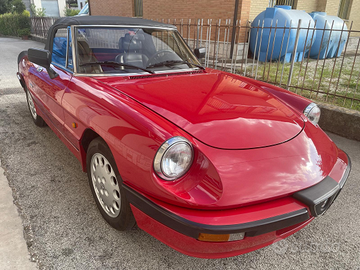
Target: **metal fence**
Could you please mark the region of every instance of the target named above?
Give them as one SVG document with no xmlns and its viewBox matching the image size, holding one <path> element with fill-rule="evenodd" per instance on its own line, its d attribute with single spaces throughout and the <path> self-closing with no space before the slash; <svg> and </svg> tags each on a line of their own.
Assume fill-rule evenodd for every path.
<svg viewBox="0 0 360 270">
<path fill-rule="evenodd" d="M 316 22 L 303 27 L 300 21 L 296 23 L 288 22 L 285 27 L 279 27 L 276 21 L 271 22 L 270 26 L 258 25 L 253 27 L 249 21 L 243 23 L 239 20 L 234 25 L 230 19 L 213 21 L 214 20 L 158 20 L 176 25 L 180 32 L 192 49 L 199 47 L 205 47 L 207 51 L 206 58 L 202 61 L 205 66 L 253 78 L 279 86 L 309 98 L 350 108 L 360 110 L 360 91 L 359 87 L 360 77 L 360 59 L 359 55 L 360 31 L 352 29 L 352 22 L 335 28 L 333 21 L 330 28 L 316 28 Z M 318 56 L 314 58 L 310 53 L 298 53 L 302 50 L 310 52 L 314 49 L 312 43 L 315 38 L 315 29 L 321 37 Z M 302 33 L 303 39 L 301 43 L 298 34 L 293 42 L 289 41 L 290 31 Z M 343 46 L 341 51 L 336 50 L 331 53 L 337 57 L 321 59 L 320 54 L 329 55 L 331 50 L 341 47 L 340 40 Z M 255 41 L 254 52 L 249 48 L 252 33 Z M 276 46 L 280 47 L 280 54 L 278 58 L 273 57 Z M 281 50 L 290 51 L 288 59 L 281 56 Z M 336 34 L 339 39 L 339 44 L 333 44 Z M 264 50 L 263 57 L 259 57 L 259 53 L 255 50 Z M 281 41 L 280 46 L 275 41 L 275 37 Z M 264 57 L 266 61 L 259 61 Z"/>
<path fill-rule="evenodd" d="M 57 18 L 49 17 L 32 17 L 30 18 L 31 22 L 31 34 L 35 36 L 43 38 L 47 38 L 48 30 L 53 23 L 54 23 Z"/>
<path fill-rule="evenodd" d="M 340 37 L 343 43 L 342 53 L 336 51 L 332 54 L 339 57 L 321 59 L 320 54 L 315 58 L 308 53 L 298 53 L 302 46 L 304 51 L 311 51 L 313 47 L 312 43 L 315 36 L 316 23 L 305 26 L 299 23 L 294 24 L 290 22 L 281 28 L 275 20 L 270 26 L 258 25 L 254 27 L 249 21 L 243 22 L 239 20 L 234 23 L 229 19 L 225 20 L 169 20 L 159 19 L 163 22 L 176 25 L 179 31 L 192 49 L 199 47 L 205 47 L 207 52 L 202 64 L 209 67 L 253 78 L 279 86 L 309 98 L 350 108 L 360 110 L 360 92 L 359 88 L 360 74 L 359 56 L 360 32 L 352 29 L 352 23 L 342 25 L 341 29 L 333 27 L 333 22 L 330 29 L 317 30 L 322 36 L 320 49 L 326 56 L 333 49 L 330 45 L 335 34 Z M 32 34 L 43 37 L 47 36 L 47 30 L 53 22 L 55 18 L 32 18 Z M 296 38 L 292 45 L 289 40 L 291 30 L 302 34 L 302 41 L 296 33 Z M 275 37 L 281 40 L 279 57 L 275 59 L 274 54 L 278 46 L 275 41 Z M 251 29 L 255 38 L 255 51 L 250 50 Z M 289 51 L 290 57 L 286 58 L 281 57 L 281 50 Z M 259 50 L 263 51 L 263 56 L 259 57 Z M 268 61 L 260 61 L 262 57 Z M 327 35 L 328 39 L 323 37 Z"/>
</svg>

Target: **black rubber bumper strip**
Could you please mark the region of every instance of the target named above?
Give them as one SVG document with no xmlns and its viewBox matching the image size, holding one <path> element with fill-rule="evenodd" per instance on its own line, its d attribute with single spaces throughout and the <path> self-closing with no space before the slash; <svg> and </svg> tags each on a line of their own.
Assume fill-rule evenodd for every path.
<svg viewBox="0 0 360 270">
<path fill-rule="evenodd" d="M 325 177 L 322 181 L 317 184 L 313 186 L 295 193 L 293 197 L 298 200 L 309 206 L 310 211 L 312 216 L 316 217 L 326 212 L 335 200 L 344 186 L 349 175 L 351 170 L 351 161 L 348 155 L 348 165 L 340 182 L 336 182 L 334 179 L 329 176 Z"/>
<path fill-rule="evenodd" d="M 307 209 L 305 208 L 281 215 L 252 222 L 230 225 L 210 225 L 198 223 L 185 219 L 170 212 L 164 209 L 124 184 L 123 184 L 126 194 L 126 196 L 130 204 L 131 204 L 152 218 L 166 226 L 180 233 L 193 238 L 198 239 L 200 233 L 215 234 L 231 234 L 244 232 L 247 237 L 251 237 L 286 228 L 303 222 L 309 219 L 310 217 Z"/>
</svg>

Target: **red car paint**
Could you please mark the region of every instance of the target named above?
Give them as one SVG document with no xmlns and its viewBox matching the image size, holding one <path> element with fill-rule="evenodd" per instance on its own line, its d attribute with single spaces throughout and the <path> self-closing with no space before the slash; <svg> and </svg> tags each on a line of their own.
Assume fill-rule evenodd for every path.
<svg viewBox="0 0 360 270">
<path fill-rule="evenodd" d="M 93 130 L 105 140 L 113 154 L 124 183 L 164 209 L 189 221 L 213 225 L 229 225 L 241 222 L 251 222 L 298 210 L 307 206 L 291 197 L 293 193 L 315 185 L 329 175 L 338 183 L 344 175 L 348 162 L 347 156 L 334 144 L 320 128 L 307 121 L 302 111 L 311 101 L 272 86 L 235 75 L 210 69 L 192 74 L 170 74 L 127 77 L 78 77 L 52 66 L 60 76 L 52 80 L 46 74 L 45 68 L 39 73 L 36 65 L 28 62 L 26 57 L 20 62 L 19 71 L 33 96 L 38 113 L 48 124 L 79 160 L 85 170 L 86 153 L 83 148 L 82 140 L 88 130 Z M 181 234 L 157 221 L 132 205 L 133 212 L 139 227 L 175 249 L 192 256 L 214 258 L 238 255 L 260 248 L 290 235 L 310 222 L 312 218 L 295 226 L 234 242 L 214 243 L 202 242 Z M 194 163 L 188 173 L 174 182 L 163 181 L 154 172 L 152 164 L 156 152 L 163 142 L 174 136 L 183 136 L 193 144 L 195 155 Z M 75 121 L 77 128 L 71 126 Z"/>
<path fill-rule="evenodd" d="M 258 148 L 278 144 L 291 139 L 300 133 L 304 125 L 303 120 L 299 114 L 289 108 L 270 94 L 251 84 L 243 81 L 239 76 L 214 70 L 187 75 L 185 81 L 184 76 L 166 76 L 144 79 L 140 76 L 124 81 L 115 78 L 101 77 L 98 80 L 123 92 L 135 99 L 181 128 L 205 144 L 216 148 L 227 149 L 239 149 Z"/>
<path fill-rule="evenodd" d="M 294 226 L 286 228 L 285 230 L 270 232 L 259 236 L 246 238 L 238 241 L 213 243 L 199 241 L 170 229 L 164 225 L 132 206 L 132 209 L 138 225 L 142 229 L 159 240 L 176 250 L 184 254 L 195 257 L 202 258 L 212 259 L 229 257 L 244 254 L 264 247 L 276 242 L 289 236 L 300 230 L 311 222 L 313 218 Z"/>
</svg>

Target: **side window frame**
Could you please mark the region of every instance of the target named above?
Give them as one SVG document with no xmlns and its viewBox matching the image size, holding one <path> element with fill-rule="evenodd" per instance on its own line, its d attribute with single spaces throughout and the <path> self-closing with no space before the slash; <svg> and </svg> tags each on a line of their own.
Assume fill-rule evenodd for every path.
<svg viewBox="0 0 360 270">
<path fill-rule="evenodd" d="M 74 54 L 72 49 L 73 45 L 73 39 L 71 34 L 72 34 L 71 28 L 69 25 L 67 28 L 67 44 L 66 55 L 66 59 L 65 68 L 69 71 L 74 72 L 74 62 L 73 64 Z M 70 49 L 71 51 L 71 59 L 69 59 L 70 53 Z M 69 63 L 70 64 L 73 67 L 69 67 Z M 71 60 L 71 63 L 68 61 Z"/>
<path fill-rule="evenodd" d="M 67 71 L 73 73 L 74 71 L 73 54 L 74 56 L 73 46 L 69 43 L 73 41 L 71 28 L 69 25 L 66 29 L 66 48 L 65 61 L 65 65 L 63 65 L 60 63 L 56 62 L 53 60 L 54 46 L 54 40 L 59 29 L 60 30 L 65 28 L 59 28 L 54 34 L 53 39 L 53 43 L 51 49 L 52 58 L 51 63 L 53 65 L 66 70 Z M 69 52 L 70 48 L 72 50 L 71 57 L 71 62 L 73 62 L 69 64 L 69 56 L 70 56 Z M 71 65 L 72 67 L 69 66 Z M 71 36 L 71 40 L 70 38 Z"/>
<path fill-rule="evenodd" d="M 78 73 L 77 60 L 78 55 L 77 52 L 78 51 L 77 44 L 77 38 L 76 34 L 77 30 L 77 27 L 73 25 L 73 26 L 70 27 L 71 33 L 72 49 L 72 62 L 73 66 L 74 74 Z"/>
</svg>

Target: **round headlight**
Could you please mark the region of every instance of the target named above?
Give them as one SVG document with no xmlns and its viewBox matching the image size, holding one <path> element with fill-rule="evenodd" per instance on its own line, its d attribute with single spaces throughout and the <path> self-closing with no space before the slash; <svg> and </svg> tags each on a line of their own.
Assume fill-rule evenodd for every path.
<svg viewBox="0 0 360 270">
<path fill-rule="evenodd" d="M 317 125 L 319 121 L 321 113 L 320 109 L 315 103 L 311 103 L 306 107 L 304 111 L 304 115 L 315 125 Z"/>
<path fill-rule="evenodd" d="M 165 180 L 173 181 L 179 178 L 185 174 L 189 169 L 192 163 L 193 159 L 193 149 L 191 143 L 183 137 L 177 136 L 170 139 L 163 143 L 157 152 L 155 156 L 154 163 L 154 169 L 158 176 Z"/>
</svg>

